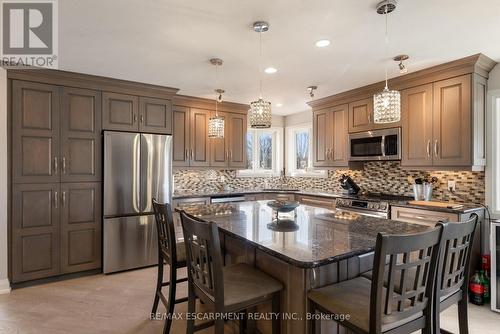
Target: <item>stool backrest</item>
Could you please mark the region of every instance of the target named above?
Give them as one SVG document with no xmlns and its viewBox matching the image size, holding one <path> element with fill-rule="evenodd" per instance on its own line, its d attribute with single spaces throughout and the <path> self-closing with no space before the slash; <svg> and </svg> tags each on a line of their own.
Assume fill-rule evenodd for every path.
<svg viewBox="0 0 500 334">
<path fill-rule="evenodd" d="M 440 296 L 445 296 L 461 290 L 466 297 L 469 274 L 470 261 L 472 250 L 473 241 L 478 219 L 478 214 L 472 214 L 470 218 L 465 222 L 453 223 L 454 222 L 444 223 L 440 223 L 443 225 L 442 242 L 439 260 L 437 276 L 437 301 Z"/>
<path fill-rule="evenodd" d="M 158 244 L 159 255 L 162 259 L 168 263 L 177 262 L 176 241 L 174 225 L 171 205 L 168 203 L 161 203 L 157 202 L 157 200 L 153 198 L 152 202 L 154 211 L 157 230 Z"/>
<path fill-rule="evenodd" d="M 432 294 L 435 284 L 436 271 L 439 253 L 440 239 L 442 227 L 438 226 L 431 230 L 419 233 L 406 235 L 388 235 L 379 233 L 377 237 L 371 293 L 370 314 L 370 333 L 381 333 L 382 323 L 392 323 L 403 320 L 423 312 L 430 324 L 432 316 L 431 309 Z M 387 288 L 384 288 L 384 281 L 387 277 Z"/>
<path fill-rule="evenodd" d="M 224 290 L 222 268 L 223 264 L 222 260 L 221 249 L 217 225 L 212 222 L 205 222 L 183 212 L 182 210 L 181 215 L 181 219 L 187 256 L 187 266 L 189 282 L 193 284 L 197 291 L 202 293 L 211 301 L 215 303 L 224 303 Z"/>
</svg>

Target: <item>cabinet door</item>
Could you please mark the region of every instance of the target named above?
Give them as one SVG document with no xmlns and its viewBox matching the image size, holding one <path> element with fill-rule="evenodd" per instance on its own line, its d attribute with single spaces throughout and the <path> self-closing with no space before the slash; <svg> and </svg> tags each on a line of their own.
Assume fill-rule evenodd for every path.
<svg viewBox="0 0 500 334">
<path fill-rule="evenodd" d="M 174 106 L 173 111 L 173 132 L 172 130 L 173 138 L 173 166 L 179 166 L 184 167 L 189 166 L 190 140 L 190 112 L 189 108 L 180 106 Z"/>
<path fill-rule="evenodd" d="M 102 107 L 103 117 L 102 126 L 104 130 L 129 131 L 138 131 L 138 97 L 124 94 L 105 92 L 102 95 Z"/>
<path fill-rule="evenodd" d="M 101 130 L 101 99 L 100 92 L 89 90 L 73 88 L 63 88 L 62 92 L 61 131 L 62 142 L 61 143 L 61 182 L 99 181 L 102 179 L 102 172 L 101 167 L 102 163 L 101 152 L 102 141 Z"/>
<path fill-rule="evenodd" d="M 336 166 L 347 166 L 348 164 L 347 150 L 348 140 L 348 105 L 342 105 L 337 107 L 332 108 L 333 130 L 332 138 L 333 140 L 333 147 L 330 154 L 331 161 L 331 165 Z"/>
<path fill-rule="evenodd" d="M 15 283 L 52 276 L 60 274 L 60 192 L 60 183 L 51 183 L 49 184 L 19 184 L 13 186 L 12 199 L 12 251 L 11 255 L 12 271 L 12 282 Z"/>
<path fill-rule="evenodd" d="M 190 115 L 191 123 L 190 132 L 190 166 L 199 166 L 204 167 L 210 165 L 210 147 L 208 137 L 208 122 L 210 115 L 210 111 L 201 109 L 197 109 L 191 108 Z"/>
<path fill-rule="evenodd" d="M 171 101 L 167 100 L 143 97 L 140 97 L 140 122 L 139 131 L 143 132 L 163 134 L 172 134 L 172 108 Z"/>
<path fill-rule="evenodd" d="M 68 273 L 94 269 L 101 267 L 101 222 L 102 218 L 101 201 L 102 184 L 99 181 L 94 183 L 64 183 L 61 187 L 61 269 L 63 273 Z"/>
<path fill-rule="evenodd" d="M 404 90 L 401 92 L 402 128 L 402 157 L 401 166 L 432 166 L 432 143 L 433 111 L 432 100 L 433 88 L 432 84 L 428 84 Z"/>
<path fill-rule="evenodd" d="M 60 97 L 59 88 L 55 86 L 29 82 L 14 81 L 12 86 L 13 142 L 12 158 L 13 162 L 13 183 L 42 183 L 59 182 L 60 176 L 59 164 L 60 116 Z"/>
<path fill-rule="evenodd" d="M 247 124 L 247 115 L 239 114 L 230 114 L 228 118 L 229 140 L 229 167 L 234 168 L 246 168 L 247 162 L 246 146 Z"/>
<path fill-rule="evenodd" d="M 224 119 L 224 138 L 209 138 L 210 144 L 210 166 L 217 167 L 228 167 L 229 153 L 229 148 L 231 137 L 231 132 L 230 128 L 231 126 L 231 122 L 228 114 L 224 113 L 218 113 L 218 115 Z M 210 117 L 214 117 L 216 112 L 212 112 Z"/>
<path fill-rule="evenodd" d="M 463 76 L 440 81 L 434 83 L 433 134 L 433 140 L 434 166 L 464 166 L 471 165 L 471 139 L 472 135 L 471 122 L 472 117 L 471 92 L 471 75 Z"/>
<path fill-rule="evenodd" d="M 331 151 L 333 147 L 333 133 L 332 114 L 330 109 L 324 109 L 313 112 L 313 165 L 316 167 L 322 167 L 329 166 L 331 161 L 330 162 Z"/>
<path fill-rule="evenodd" d="M 372 129 L 376 127 L 373 121 L 373 98 L 368 98 L 366 99 L 360 100 L 349 104 L 349 133 L 354 132 L 367 131 Z"/>
</svg>

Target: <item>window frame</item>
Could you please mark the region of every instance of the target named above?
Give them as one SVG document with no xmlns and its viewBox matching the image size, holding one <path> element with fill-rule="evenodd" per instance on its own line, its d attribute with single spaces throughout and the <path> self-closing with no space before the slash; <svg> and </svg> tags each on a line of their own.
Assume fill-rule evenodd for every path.
<svg viewBox="0 0 500 334">
<path fill-rule="evenodd" d="M 487 119 L 487 126 L 486 130 L 487 134 L 487 152 L 486 177 L 486 203 L 490 209 L 491 219 L 500 219 L 500 135 L 497 130 L 500 128 L 500 89 L 488 92 Z"/>
<path fill-rule="evenodd" d="M 304 177 L 327 178 L 327 170 L 314 169 L 313 162 L 313 128 L 312 123 L 304 123 L 286 127 L 286 136 L 288 140 L 286 140 L 286 149 L 287 155 L 286 159 L 287 163 L 287 176 L 294 177 Z M 296 168 L 296 157 L 297 151 L 295 135 L 299 132 L 303 132 L 305 131 L 309 132 L 309 145 L 308 160 L 309 164 L 306 170 L 301 170 Z"/>
<path fill-rule="evenodd" d="M 252 169 L 243 169 L 237 171 L 237 177 L 271 177 L 280 176 L 280 173 L 283 167 L 283 151 L 282 147 L 283 139 L 283 127 L 272 127 L 264 129 L 258 129 L 248 128 L 247 133 L 253 133 L 253 164 Z M 262 169 L 256 166 L 255 162 L 259 160 L 259 155 L 260 145 L 258 141 L 258 133 L 266 133 L 268 132 L 272 133 L 272 167 L 270 170 Z M 247 153 L 245 150 L 245 156 Z"/>
</svg>

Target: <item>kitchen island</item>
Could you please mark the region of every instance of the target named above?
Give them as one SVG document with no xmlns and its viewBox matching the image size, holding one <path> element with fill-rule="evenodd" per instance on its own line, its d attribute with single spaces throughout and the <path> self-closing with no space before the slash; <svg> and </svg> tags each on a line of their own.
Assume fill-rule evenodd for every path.
<svg viewBox="0 0 500 334">
<path fill-rule="evenodd" d="M 274 212 L 266 205 L 267 201 L 246 202 L 204 205 L 187 207 L 185 211 L 204 220 L 216 222 L 220 232 L 225 264 L 242 263 L 251 264 L 279 280 L 284 284 L 285 288 L 282 298 L 282 310 L 286 316 L 295 320 L 283 321 L 282 332 L 287 334 L 298 333 L 306 333 L 307 290 L 355 277 L 360 273 L 371 269 L 377 232 L 396 234 L 415 233 L 430 228 L 426 226 L 358 215 L 354 213 L 338 212 L 316 207 L 301 205 L 296 210 L 296 222 L 299 228 L 293 232 L 277 232 L 268 228 L 268 224 L 272 222 Z M 332 322 L 322 323 L 328 333 L 336 331 L 336 325 Z M 265 322 L 258 322 L 259 329 L 264 333 L 270 332 Z"/>
</svg>

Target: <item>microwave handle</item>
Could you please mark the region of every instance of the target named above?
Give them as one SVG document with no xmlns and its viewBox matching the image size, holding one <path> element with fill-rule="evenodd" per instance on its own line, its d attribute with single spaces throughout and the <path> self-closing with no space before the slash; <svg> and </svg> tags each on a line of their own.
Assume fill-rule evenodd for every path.
<svg viewBox="0 0 500 334">
<path fill-rule="evenodd" d="M 385 147 L 385 135 L 382 136 L 381 144 L 381 148 L 382 156 L 386 156 Z"/>
</svg>

